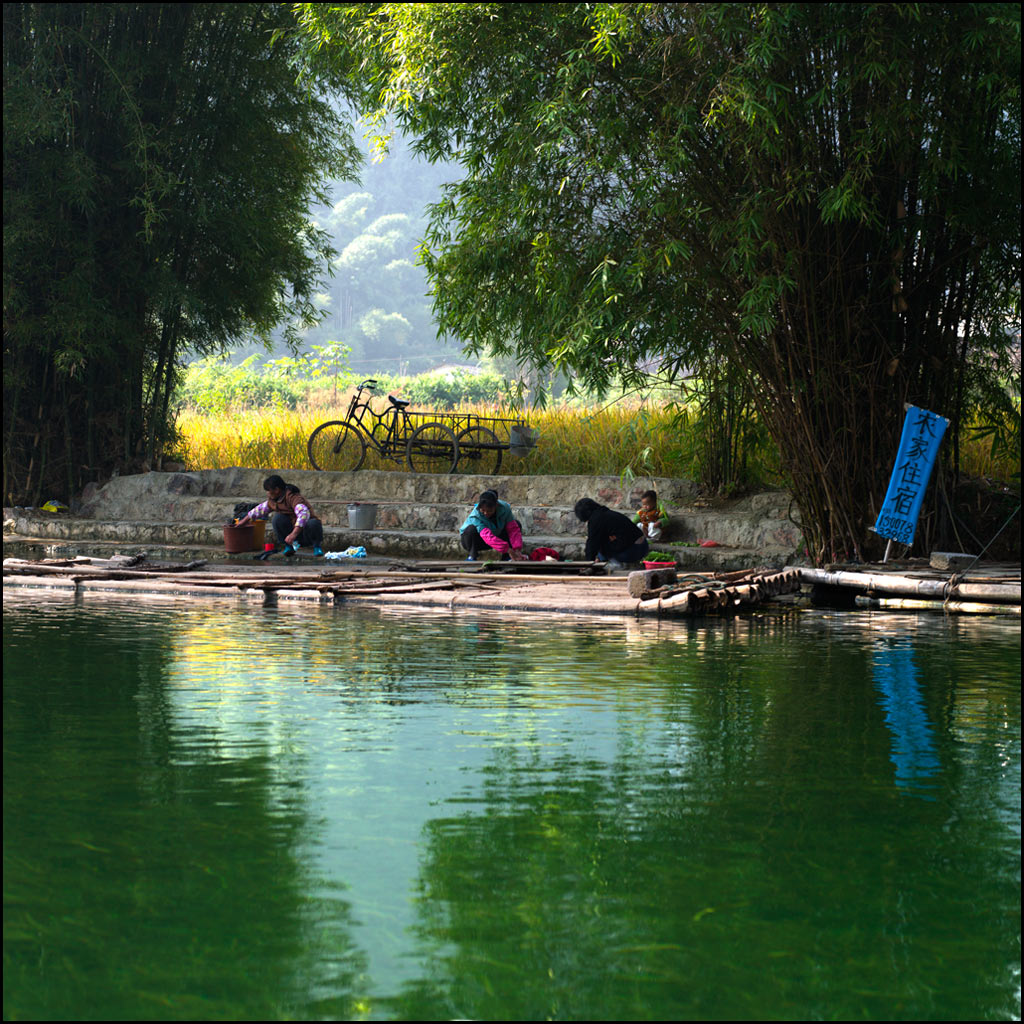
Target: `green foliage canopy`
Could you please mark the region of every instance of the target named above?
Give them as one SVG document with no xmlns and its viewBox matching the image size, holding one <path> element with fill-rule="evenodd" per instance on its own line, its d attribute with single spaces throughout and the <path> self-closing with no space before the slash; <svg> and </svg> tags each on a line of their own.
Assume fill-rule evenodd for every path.
<svg viewBox="0 0 1024 1024">
<path fill-rule="evenodd" d="M 118 467 L 138 467 L 157 458 L 166 440 L 168 405 L 184 352 L 208 353 L 251 335 L 264 336 L 282 320 L 296 328 L 317 320 L 316 288 L 333 255 L 325 234 L 312 226 L 306 212 L 313 199 L 326 200 L 321 184 L 328 176 L 349 176 L 357 159 L 347 123 L 334 109 L 340 80 L 328 72 L 298 84 L 293 64 L 297 51 L 289 8 L 279 4 L 4 4 L 4 501 L 36 501 L 43 491 L 68 498 L 85 482 Z"/>
<path fill-rule="evenodd" d="M 595 387 L 646 373 L 726 366 L 745 379 L 780 450 L 800 507 L 810 550 L 817 559 L 861 554 L 888 476 L 905 401 L 918 403 L 954 419 L 954 437 L 969 388 L 991 377 L 1019 308 L 1020 112 L 1020 4 L 552 4 L 302 4 L 318 62 L 353 61 L 365 110 L 401 128 L 430 159 L 459 161 L 466 173 L 434 208 L 424 250 L 440 327 L 482 349 L 569 369 Z"/>
</svg>

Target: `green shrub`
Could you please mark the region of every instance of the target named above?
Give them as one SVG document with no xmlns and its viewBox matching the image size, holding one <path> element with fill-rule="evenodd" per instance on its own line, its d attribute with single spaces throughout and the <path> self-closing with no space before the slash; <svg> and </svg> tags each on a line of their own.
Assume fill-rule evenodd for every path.
<svg viewBox="0 0 1024 1024">
<path fill-rule="evenodd" d="M 235 367 L 222 358 L 210 357 L 191 364 L 186 368 L 183 380 L 175 396 L 175 405 L 208 414 L 220 413 L 232 408 L 295 408 L 305 395 L 305 388 L 302 383 L 275 367 L 255 366 L 259 356 L 251 356 Z"/>
<path fill-rule="evenodd" d="M 422 374 L 412 377 L 393 379 L 394 387 L 415 405 L 435 409 L 450 409 L 462 404 L 497 404 L 502 400 L 505 390 L 505 381 L 495 373 L 483 373 L 477 374 L 464 370 L 455 370 Z"/>
</svg>

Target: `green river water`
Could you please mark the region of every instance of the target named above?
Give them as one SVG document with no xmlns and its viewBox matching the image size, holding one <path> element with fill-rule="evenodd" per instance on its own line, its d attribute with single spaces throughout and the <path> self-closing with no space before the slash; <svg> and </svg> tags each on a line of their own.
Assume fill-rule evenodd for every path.
<svg viewBox="0 0 1024 1024">
<path fill-rule="evenodd" d="M 1004 1019 L 1020 1016 L 1020 621 L 808 611 L 667 626 L 617 621 L 399 614 L 348 609 L 46 597 L 7 590 L 4 614 L 4 1019 Z"/>
</svg>

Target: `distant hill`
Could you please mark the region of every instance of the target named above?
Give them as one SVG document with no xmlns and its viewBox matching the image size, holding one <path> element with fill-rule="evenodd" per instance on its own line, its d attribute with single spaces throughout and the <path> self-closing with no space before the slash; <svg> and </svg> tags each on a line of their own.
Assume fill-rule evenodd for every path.
<svg viewBox="0 0 1024 1024">
<path fill-rule="evenodd" d="M 312 211 L 316 223 L 331 235 L 337 252 L 333 278 L 327 282 L 321 300 L 327 315 L 320 326 L 305 332 L 306 348 L 336 340 L 352 348 L 351 365 L 356 372 L 418 373 L 447 362 L 460 361 L 461 345 L 437 340 L 424 269 L 417 265 L 417 246 L 426 228 L 426 208 L 441 198 L 443 184 L 457 176 L 459 169 L 450 165 L 435 166 L 415 157 L 404 140 L 396 137 L 386 158 L 374 163 L 368 156 L 358 184 L 337 181 L 332 188 L 333 206 L 320 206 Z"/>
</svg>

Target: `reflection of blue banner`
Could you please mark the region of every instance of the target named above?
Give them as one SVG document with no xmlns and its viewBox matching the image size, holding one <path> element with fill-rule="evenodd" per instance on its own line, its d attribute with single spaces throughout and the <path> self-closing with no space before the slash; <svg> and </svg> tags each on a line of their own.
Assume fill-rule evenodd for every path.
<svg viewBox="0 0 1024 1024">
<path fill-rule="evenodd" d="M 901 789 L 907 791 L 919 790 L 927 785 L 925 781 L 936 774 L 940 767 L 933 736 L 918 678 L 912 650 L 905 648 L 893 648 L 883 642 L 873 656 L 875 686 L 881 696 L 880 702 L 885 713 L 885 723 L 891 733 L 891 760 L 895 768 L 895 783 Z"/>
<path fill-rule="evenodd" d="M 908 405 L 900 446 L 886 496 L 873 530 L 882 536 L 908 545 L 912 543 L 926 488 L 942 437 L 948 425 L 948 420 L 929 411 Z"/>
</svg>

